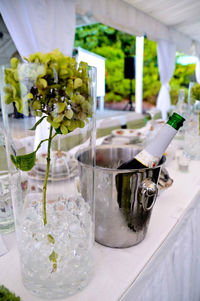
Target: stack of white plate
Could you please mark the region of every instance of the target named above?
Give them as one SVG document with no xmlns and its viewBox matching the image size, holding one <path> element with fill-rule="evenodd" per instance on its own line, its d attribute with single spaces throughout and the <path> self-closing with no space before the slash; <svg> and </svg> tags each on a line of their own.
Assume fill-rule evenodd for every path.
<svg viewBox="0 0 200 301">
<path fill-rule="evenodd" d="M 113 144 L 125 144 L 138 143 L 143 141 L 145 137 L 145 136 L 142 129 L 116 129 L 118 130 L 113 130 L 112 133 L 113 138 L 112 141 Z"/>
<path fill-rule="evenodd" d="M 76 176 L 78 172 L 78 166 L 77 162 L 74 158 L 70 157 L 68 153 L 63 151 L 58 150 L 60 151 L 52 151 L 51 154 L 51 163 L 50 167 L 48 180 L 51 181 L 59 181 L 69 179 Z M 37 156 L 36 163 L 34 167 L 29 173 L 29 177 L 30 177 L 34 180 L 39 180 L 43 181 L 45 179 L 46 171 L 47 160 L 47 155 L 46 153 L 42 153 Z"/>
</svg>

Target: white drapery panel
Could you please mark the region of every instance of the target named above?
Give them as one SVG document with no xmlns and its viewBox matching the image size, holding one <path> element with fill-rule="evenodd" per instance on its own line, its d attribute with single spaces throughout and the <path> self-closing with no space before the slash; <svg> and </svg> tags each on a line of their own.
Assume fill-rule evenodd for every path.
<svg viewBox="0 0 200 301">
<path fill-rule="evenodd" d="M 75 0 L 0 0 L 0 11 L 10 34 L 21 56 L 29 56 L 29 54 L 40 51 L 44 53 L 49 52 L 58 47 L 64 54 L 68 55 L 72 54 L 73 45 L 75 29 Z"/>
<path fill-rule="evenodd" d="M 161 88 L 158 95 L 156 107 L 160 110 L 162 114 L 162 117 L 165 121 L 167 118 L 167 113 L 171 106 L 170 93 L 169 94 L 170 89 L 169 82 L 173 74 L 175 66 L 175 61 L 176 49 L 175 44 L 172 43 L 164 40 L 158 40 L 157 46 L 158 64 L 161 83 Z"/>
<path fill-rule="evenodd" d="M 56 48 L 57 48 L 66 55 L 72 56 L 75 31 L 75 0 L 0 0 L 0 11 L 10 34 L 21 56 L 27 57 L 31 54 L 39 51 L 43 53 L 50 52 Z M 49 132 L 49 123 L 45 120 L 36 128 L 35 139 L 35 149 L 41 140 L 48 138 Z M 41 145 L 39 152 L 46 151 L 47 141 Z"/>
<path fill-rule="evenodd" d="M 200 203 L 199 201 L 200 193 L 198 193 L 187 213 L 179 222 L 175 230 L 160 249 L 156 255 L 144 270 L 134 284 L 132 289 L 130 288 L 129 293 L 121 301 L 129 301 L 131 300 L 138 301 L 200 301 L 200 288 L 199 284 L 200 274 L 200 259 L 199 255 L 200 243 L 200 230 L 199 226 Z"/>
<path fill-rule="evenodd" d="M 189 35 L 187 36 L 179 31 L 174 29 L 174 27 L 169 27 L 154 18 L 122 0 L 77 0 L 76 10 L 79 14 L 88 16 L 92 15 L 97 21 L 120 30 L 128 33 L 132 35 L 139 36 L 147 35 L 149 39 L 155 40 L 161 39 L 173 42 L 176 46 L 177 50 L 187 52 L 185 53 L 190 53 L 191 50 L 192 40 Z"/>
</svg>

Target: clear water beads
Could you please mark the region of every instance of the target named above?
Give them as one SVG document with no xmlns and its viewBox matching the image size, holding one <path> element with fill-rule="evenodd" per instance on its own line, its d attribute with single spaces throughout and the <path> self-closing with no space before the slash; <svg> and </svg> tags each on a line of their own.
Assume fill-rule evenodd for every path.
<svg viewBox="0 0 200 301">
<path fill-rule="evenodd" d="M 21 257 L 22 267 L 22 274 L 25 286 L 31 290 L 34 294 L 50 298 L 59 298 L 73 294 L 78 290 L 82 289 L 88 282 L 91 277 L 93 269 L 92 249 L 94 238 L 93 224 L 91 212 L 89 204 L 79 195 L 74 197 L 68 197 L 64 195 L 47 197 L 47 223 L 44 227 L 43 219 L 42 200 L 42 194 L 30 194 L 25 200 L 23 213 L 20 225 L 18 229 L 18 239 Z"/>
</svg>

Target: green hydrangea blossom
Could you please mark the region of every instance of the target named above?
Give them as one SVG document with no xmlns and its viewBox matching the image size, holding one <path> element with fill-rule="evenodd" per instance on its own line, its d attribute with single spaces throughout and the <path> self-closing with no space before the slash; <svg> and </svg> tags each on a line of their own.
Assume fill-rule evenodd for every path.
<svg viewBox="0 0 200 301">
<path fill-rule="evenodd" d="M 196 100 L 200 100 L 200 84 L 194 84 L 194 85 L 191 89 L 191 98 L 193 101 L 194 102 Z"/>
<path fill-rule="evenodd" d="M 25 63 L 21 63 L 15 58 L 11 58 L 11 67 L 6 69 L 5 70 L 5 81 L 6 85 L 4 88 L 5 97 L 4 98 L 6 105 L 15 102 L 17 111 L 26 115 L 30 114 L 37 116 L 46 116 L 48 121 L 59 134 L 66 134 L 78 127 L 82 127 L 88 120 L 92 113 L 91 99 L 89 93 L 89 84 L 87 71 L 88 67 L 87 63 L 81 62 L 78 67 L 75 59 L 68 56 L 65 56 L 57 49 L 50 53 L 44 54 L 39 52 L 31 55 L 25 59 L 29 64 Z"/>
<path fill-rule="evenodd" d="M 54 137 L 59 134 L 65 135 L 73 131 L 77 128 L 83 128 L 92 114 L 92 100 L 90 94 L 90 82 L 88 76 L 88 67 L 87 63 L 81 62 L 78 66 L 75 59 L 64 55 L 57 49 L 50 53 L 44 54 L 40 52 L 30 55 L 29 58 L 23 58 L 28 62 L 24 63 L 20 63 L 16 58 L 11 58 L 10 67 L 5 69 L 5 75 L 4 100 L 6 104 L 15 103 L 18 112 L 28 116 L 29 114 L 41 117 L 32 128 L 34 131 L 41 122 L 45 119 L 50 123 L 49 138 L 41 141 L 35 151 L 29 154 L 18 156 L 11 155 L 11 159 L 15 166 L 21 170 L 26 171 L 31 170 L 35 163 L 36 157 L 36 153 L 44 141 L 48 141 L 46 174 L 43 186 L 43 214 L 44 226 L 47 222 L 46 209 L 46 195 L 50 164 L 50 153 L 51 143 Z"/>
</svg>

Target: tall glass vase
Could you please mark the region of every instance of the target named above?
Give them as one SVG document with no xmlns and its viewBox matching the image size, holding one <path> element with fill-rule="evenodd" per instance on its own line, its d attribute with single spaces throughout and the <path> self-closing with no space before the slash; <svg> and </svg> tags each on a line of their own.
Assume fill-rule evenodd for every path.
<svg viewBox="0 0 200 301">
<path fill-rule="evenodd" d="M 14 229 L 14 222 L 12 204 L 10 188 L 10 182 L 9 178 L 7 160 L 5 142 L 5 132 L 1 126 L 0 127 L 0 232 L 3 233 L 8 233 L 13 231 Z"/>
<path fill-rule="evenodd" d="M 8 135 L 12 136 L 15 147 L 11 147 L 7 140 L 9 165 L 17 241 L 20 255 L 22 279 L 25 286 L 35 295 L 51 299 L 62 298 L 74 294 L 88 284 L 93 272 L 94 213 L 93 169 L 91 173 L 92 181 L 86 184 L 91 187 L 89 196 L 86 201 L 80 192 L 78 163 L 76 159 L 76 152 L 83 148 L 90 148 L 89 162 L 95 165 L 95 69 L 87 67 L 83 62 L 77 67 L 75 60 L 59 53 L 49 54 L 31 60 L 31 64 L 11 62 L 11 67 L 3 67 L 1 75 L 1 93 L 4 125 L 8 130 Z"/>
</svg>

